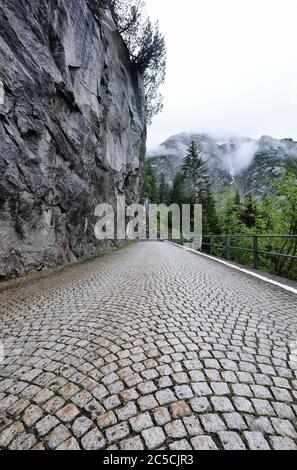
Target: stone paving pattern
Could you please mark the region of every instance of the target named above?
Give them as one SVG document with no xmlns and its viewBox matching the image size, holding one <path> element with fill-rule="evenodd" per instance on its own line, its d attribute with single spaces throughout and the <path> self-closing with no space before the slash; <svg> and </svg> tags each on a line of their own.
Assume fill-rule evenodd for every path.
<svg viewBox="0 0 297 470">
<path fill-rule="evenodd" d="M 133 245 L 114 254 L 68 269 L 61 273 L 0 294 L 1 339 L 5 345 L 5 361 L 0 367 L 0 449 L 120 449 L 127 450 L 144 449 L 197 450 L 212 449 L 297 449 L 297 365 L 290 361 L 290 342 L 297 339 L 296 295 L 166 243 L 147 242 Z"/>
</svg>

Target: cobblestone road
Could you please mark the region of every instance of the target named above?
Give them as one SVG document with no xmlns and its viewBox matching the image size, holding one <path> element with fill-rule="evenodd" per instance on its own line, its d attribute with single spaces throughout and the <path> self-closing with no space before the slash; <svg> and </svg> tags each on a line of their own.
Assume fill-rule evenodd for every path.
<svg viewBox="0 0 297 470">
<path fill-rule="evenodd" d="M 209 260 L 164 243 L 147 242 L 134 245 L 116 253 L 76 267 L 26 286 L 0 294 L 1 338 L 5 346 L 5 360 L 0 369 L 0 449 L 6 449 L 207 449 L 296 449 L 297 393 L 297 365 L 291 353 L 297 336 L 296 295 L 287 292 Z"/>
</svg>

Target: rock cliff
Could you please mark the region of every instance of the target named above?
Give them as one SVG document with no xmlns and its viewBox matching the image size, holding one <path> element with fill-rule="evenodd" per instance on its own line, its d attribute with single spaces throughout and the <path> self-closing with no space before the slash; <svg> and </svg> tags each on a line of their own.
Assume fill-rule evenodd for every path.
<svg viewBox="0 0 297 470">
<path fill-rule="evenodd" d="M 101 202 L 115 203 L 117 195 L 126 195 L 128 202 L 138 201 L 142 163 L 145 152 L 146 133 L 142 79 L 132 67 L 127 49 L 115 26 L 110 13 L 99 0 L 1 0 L 0 7 L 0 278 L 22 275 L 27 272 L 65 263 L 95 254 L 100 247 L 94 236 L 94 207 Z"/>
</svg>

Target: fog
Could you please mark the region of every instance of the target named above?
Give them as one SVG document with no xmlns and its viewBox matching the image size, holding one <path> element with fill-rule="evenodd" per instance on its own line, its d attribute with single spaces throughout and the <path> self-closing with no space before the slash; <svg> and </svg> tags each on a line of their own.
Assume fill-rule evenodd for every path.
<svg viewBox="0 0 297 470">
<path fill-rule="evenodd" d="M 258 144 L 254 140 L 249 142 L 243 142 L 239 144 L 235 151 L 230 151 L 224 159 L 227 165 L 229 170 L 232 177 L 234 177 L 239 174 L 249 166 L 253 159 L 258 149 Z"/>
<path fill-rule="evenodd" d="M 297 0 L 252 0 L 248 1 L 228 0 L 185 0 L 181 2 L 177 0 L 147 0 L 148 11 L 152 19 L 158 19 L 167 41 L 168 53 L 167 79 L 162 89 L 164 96 L 164 110 L 154 121 L 148 132 L 148 148 L 152 149 L 172 135 L 182 132 L 205 132 L 223 137 L 246 136 L 257 139 L 264 134 L 278 138 L 291 137 L 297 140 L 297 30 L 296 26 L 297 8 Z M 247 157 L 243 154 L 243 160 Z"/>
</svg>

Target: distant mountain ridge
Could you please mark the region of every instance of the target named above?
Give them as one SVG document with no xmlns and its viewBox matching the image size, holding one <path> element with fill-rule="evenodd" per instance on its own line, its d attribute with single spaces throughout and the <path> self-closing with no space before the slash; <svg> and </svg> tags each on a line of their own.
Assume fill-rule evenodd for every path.
<svg viewBox="0 0 297 470">
<path fill-rule="evenodd" d="M 171 185 L 175 176 L 181 169 L 187 148 L 193 139 L 197 143 L 203 158 L 207 163 L 210 177 L 212 181 L 214 190 L 218 191 L 229 186 L 239 190 L 242 195 L 251 194 L 260 197 L 271 190 L 273 182 L 280 174 L 283 169 L 292 172 L 297 176 L 297 143 L 292 139 L 276 139 L 269 136 L 263 136 L 258 140 L 247 137 L 221 138 L 216 138 L 207 134 L 191 133 L 181 133 L 170 137 L 155 150 L 148 152 L 148 157 L 157 177 L 163 172 Z"/>
</svg>

